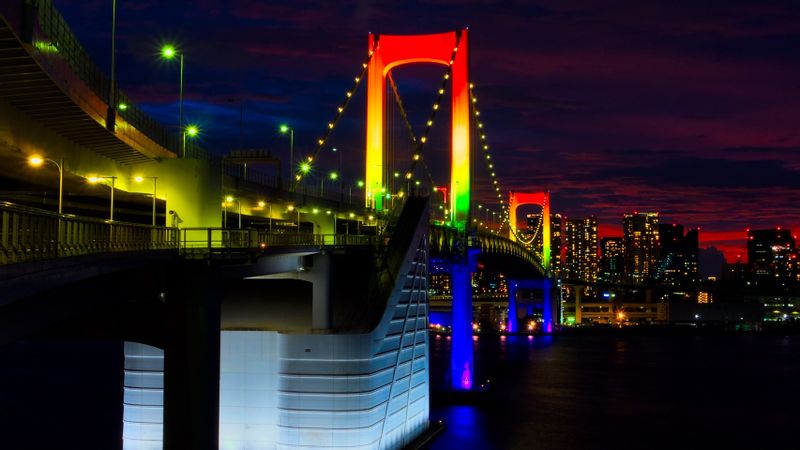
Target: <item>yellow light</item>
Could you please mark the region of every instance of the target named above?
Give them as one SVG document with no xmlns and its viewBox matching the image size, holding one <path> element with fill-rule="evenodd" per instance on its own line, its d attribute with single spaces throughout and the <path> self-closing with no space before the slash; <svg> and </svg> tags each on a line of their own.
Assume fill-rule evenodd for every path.
<svg viewBox="0 0 800 450">
<path fill-rule="evenodd" d="M 294 211 L 295 208 L 294 205 L 288 205 L 287 210 L 290 211 Z"/>
<path fill-rule="evenodd" d="M 355 214 L 351 212 L 350 211 L 349 216 L 350 218 L 354 218 L 355 216 Z"/>
<path fill-rule="evenodd" d="M 103 179 L 101 177 L 91 176 L 88 179 L 89 182 L 95 184 L 93 183 L 97 183 Z"/>
<path fill-rule="evenodd" d="M 356 77 L 354 78 L 355 82 L 359 82 L 360 80 L 360 78 L 358 77 Z"/>
<path fill-rule="evenodd" d="M 29 160 L 29 164 L 35 167 L 41 166 L 44 162 L 44 158 L 38 155 L 34 155 L 30 157 L 29 156 L 28 162 Z"/>
<path fill-rule="evenodd" d="M 230 203 L 234 201 L 234 197 L 232 196 L 226 196 L 225 199 L 226 202 Z"/>
<path fill-rule="evenodd" d="M 433 109 L 436 110 L 438 110 L 439 106 L 439 104 L 437 103 L 433 105 Z"/>
<path fill-rule="evenodd" d="M 427 126 L 431 126 L 433 125 L 433 121 L 432 120 L 428 120 L 430 121 L 427 121 Z"/>
<path fill-rule="evenodd" d="M 343 112 L 343 107 L 338 107 L 337 109 L 339 113 Z"/>
<path fill-rule="evenodd" d="M 426 142 L 427 138 L 424 136 L 423 135 L 420 139 L 421 142 L 424 143 Z"/>
<path fill-rule="evenodd" d="M 143 182 L 143 177 L 141 176 L 135 176 L 134 179 L 135 182 L 139 183 Z"/>
<path fill-rule="evenodd" d="M 318 139 L 318 143 L 319 145 L 323 145 L 324 144 L 324 140 L 322 139 Z"/>
<path fill-rule="evenodd" d="M 334 124 L 332 123 L 328 123 L 329 130 L 330 128 L 331 130 L 334 126 Z"/>
<path fill-rule="evenodd" d="M 258 207 L 262 207 L 261 208 L 265 207 L 266 203 L 267 202 L 261 201 L 260 201 L 257 203 Z"/>
<path fill-rule="evenodd" d="M 406 173 L 405 177 L 407 178 L 405 179 L 410 179 L 412 178 L 412 174 L 413 173 L 409 172 L 407 173 Z"/>
<path fill-rule="evenodd" d="M 351 92 L 347 92 L 346 95 L 348 98 L 352 96 L 352 93 Z"/>
<path fill-rule="evenodd" d="M 420 159 L 420 155 L 419 154 L 415 154 L 413 157 L 414 160 L 416 161 Z"/>
<path fill-rule="evenodd" d="M 374 216 L 373 215 L 369 215 L 368 218 L 370 221 L 373 220 L 374 220 Z"/>
<path fill-rule="evenodd" d="M 312 210 L 313 214 L 317 214 L 319 211 L 319 209 L 317 208 L 313 208 Z"/>
</svg>

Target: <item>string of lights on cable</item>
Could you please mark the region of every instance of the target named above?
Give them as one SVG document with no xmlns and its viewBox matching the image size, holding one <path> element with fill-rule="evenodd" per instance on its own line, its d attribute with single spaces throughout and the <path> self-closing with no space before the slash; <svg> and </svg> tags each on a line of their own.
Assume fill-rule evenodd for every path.
<svg viewBox="0 0 800 450">
<path fill-rule="evenodd" d="M 354 79 L 353 84 L 350 89 L 346 91 L 344 100 L 337 108 L 333 118 L 327 125 L 327 129 L 324 135 L 317 140 L 317 146 L 314 152 L 305 159 L 300 165 L 295 174 L 295 183 L 300 182 L 306 174 L 310 172 L 314 161 L 318 156 L 324 147 L 331 134 L 335 128 L 365 75 L 371 58 L 374 54 L 377 44 L 377 40 L 362 63 L 360 72 Z"/>
</svg>

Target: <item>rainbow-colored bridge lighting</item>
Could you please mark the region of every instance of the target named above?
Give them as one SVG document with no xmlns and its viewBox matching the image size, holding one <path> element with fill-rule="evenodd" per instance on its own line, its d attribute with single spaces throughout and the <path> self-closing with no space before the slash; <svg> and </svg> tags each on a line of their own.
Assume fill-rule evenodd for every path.
<svg viewBox="0 0 800 450">
<path fill-rule="evenodd" d="M 468 220 L 470 201 L 470 106 L 467 28 L 445 33 L 422 35 L 385 35 L 369 34 L 369 47 L 373 52 L 368 64 L 366 160 L 366 207 L 384 210 L 382 191 L 386 188 L 383 158 L 386 88 L 386 78 L 394 67 L 416 63 L 433 63 L 450 67 L 444 78 L 451 78 L 452 88 L 452 105 L 450 209 L 451 224 L 461 229 L 465 228 Z M 438 108 L 438 102 L 433 108 Z"/>
</svg>

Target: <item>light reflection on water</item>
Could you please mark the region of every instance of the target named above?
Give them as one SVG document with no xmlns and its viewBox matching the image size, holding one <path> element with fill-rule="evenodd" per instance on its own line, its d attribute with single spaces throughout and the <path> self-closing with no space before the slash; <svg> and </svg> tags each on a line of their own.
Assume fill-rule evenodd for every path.
<svg viewBox="0 0 800 450">
<path fill-rule="evenodd" d="M 537 337 L 484 335 L 474 341 L 476 386 L 491 377 L 491 390 L 476 402 L 447 400 L 441 393 L 446 388 L 449 342 L 443 338 L 431 340 L 432 420 L 444 419 L 446 430 L 430 445 L 433 450 L 456 449 L 460 450 L 491 449 L 581 450 L 633 448 L 661 449 L 764 448 L 782 445 L 793 433 L 791 424 L 800 422 L 800 394 L 795 386 L 800 369 L 800 338 L 761 336 L 627 336 L 620 335 Z"/>
</svg>

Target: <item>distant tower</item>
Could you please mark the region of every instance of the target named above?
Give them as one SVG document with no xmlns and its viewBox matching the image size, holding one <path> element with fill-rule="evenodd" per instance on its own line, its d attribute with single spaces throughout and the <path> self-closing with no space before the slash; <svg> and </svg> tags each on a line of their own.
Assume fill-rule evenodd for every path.
<svg viewBox="0 0 800 450">
<path fill-rule="evenodd" d="M 654 277 L 658 281 L 663 284 L 673 286 L 695 286 L 699 283 L 698 260 L 698 229 L 689 230 L 684 236 L 682 226 L 677 224 L 660 224 L 658 228 L 659 232 L 659 260 Z"/>
<path fill-rule="evenodd" d="M 752 279 L 759 287 L 770 288 L 787 288 L 796 283 L 796 275 L 792 274 L 796 258 L 796 242 L 790 230 L 777 228 L 765 230 L 748 230 L 747 236 L 748 266 Z"/>
<path fill-rule="evenodd" d="M 599 277 L 605 282 L 617 283 L 624 280 L 624 240 L 620 237 L 606 237 L 601 240 L 601 265 Z"/>
<path fill-rule="evenodd" d="M 567 248 L 564 270 L 564 276 L 568 279 L 592 282 L 597 281 L 598 269 L 598 238 L 597 234 L 598 224 L 596 217 L 592 216 L 584 219 L 570 219 L 566 221 L 564 237 L 566 242 Z"/>
<path fill-rule="evenodd" d="M 643 283 L 649 280 L 654 275 L 658 259 L 659 241 L 658 225 L 659 221 L 657 212 L 640 213 L 636 211 L 632 214 L 626 214 L 623 219 L 625 256 L 625 272 L 628 280 L 634 283 Z"/>
</svg>

